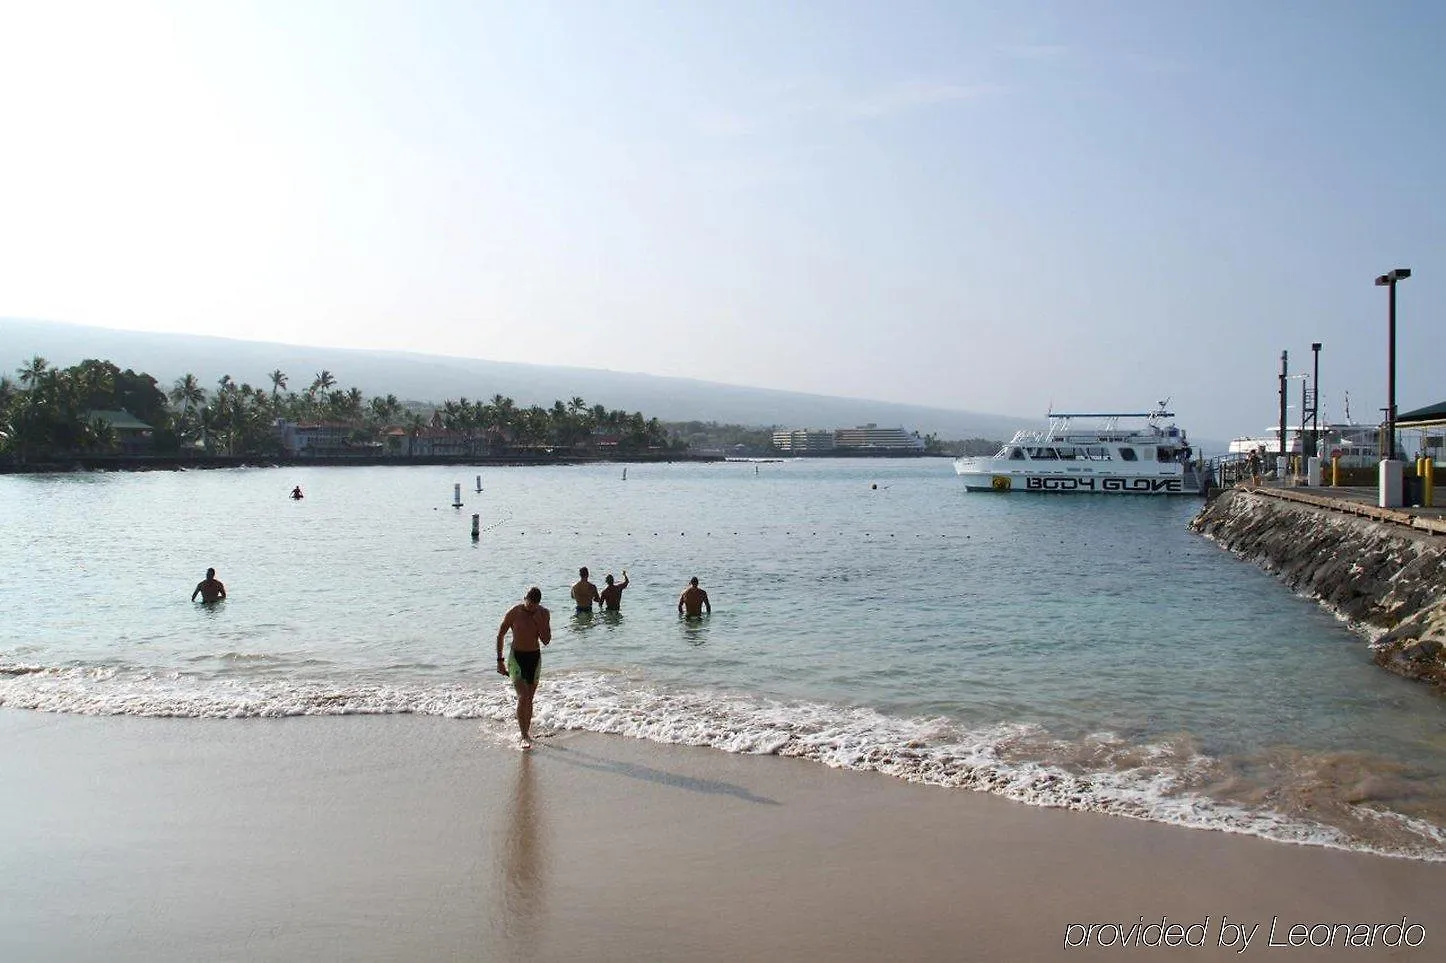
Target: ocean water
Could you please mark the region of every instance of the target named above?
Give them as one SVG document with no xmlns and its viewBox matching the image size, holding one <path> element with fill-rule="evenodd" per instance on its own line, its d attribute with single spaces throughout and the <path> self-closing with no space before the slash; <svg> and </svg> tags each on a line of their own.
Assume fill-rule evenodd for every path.
<svg viewBox="0 0 1446 963">
<path fill-rule="evenodd" d="M 780 753 L 962 791 L 985 790 L 1028 802 L 1424 859 L 1446 859 L 1446 699 L 1373 667 L 1364 638 L 1307 600 L 1187 529 L 1198 500 L 965 493 L 946 459 L 628 465 L 484 470 L 436 466 L 0 476 L 0 706 L 29 710 L 209 718 L 407 712 L 472 719 L 501 738 L 512 729 L 512 691 L 493 667 L 495 630 L 506 609 L 536 584 L 553 613 L 554 638 L 545 652 L 534 732 L 582 729 L 742 753 Z M 632 577 L 619 614 L 576 615 L 567 594 L 579 566 Z M 676 598 L 693 574 L 711 595 L 714 613 L 696 622 L 677 617 Z M 228 585 L 229 600 L 210 608 L 188 601 L 208 565 Z M 459 482 L 465 507 L 450 505 Z M 469 537 L 475 511 L 483 534 Z"/>
</svg>

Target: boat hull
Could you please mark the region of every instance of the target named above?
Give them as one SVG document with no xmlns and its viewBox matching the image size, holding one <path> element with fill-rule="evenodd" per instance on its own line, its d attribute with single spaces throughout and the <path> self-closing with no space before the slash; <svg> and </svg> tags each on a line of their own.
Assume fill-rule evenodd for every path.
<svg viewBox="0 0 1446 963">
<path fill-rule="evenodd" d="M 1050 473 L 982 470 L 956 463 L 956 470 L 968 491 L 1007 493 L 1019 492 L 1053 494 L 1172 495 L 1200 495 L 1202 490 L 1200 478 L 1194 473 L 1165 473 L 1154 475 L 1128 475 L 1109 473 Z"/>
</svg>

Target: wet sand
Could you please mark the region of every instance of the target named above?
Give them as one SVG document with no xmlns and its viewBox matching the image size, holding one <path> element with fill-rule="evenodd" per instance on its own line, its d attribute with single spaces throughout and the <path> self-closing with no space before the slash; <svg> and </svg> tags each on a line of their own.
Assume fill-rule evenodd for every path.
<svg viewBox="0 0 1446 963">
<path fill-rule="evenodd" d="M 913 786 L 876 774 L 834 771 L 813 763 L 567 732 L 520 753 L 495 724 L 405 716 L 220 721 L 82 717 L 0 710 L 0 960 L 142 960 L 940 960 L 1171 959 L 1440 959 L 1446 947 L 1446 867 L 1095 815 L 1034 808 L 978 793 Z M 1293 924 L 1399 923 L 1403 916 L 1425 942 L 1418 948 L 1269 946 L 1271 919 L 1279 945 Z M 1200 925 L 1206 946 L 1069 947 L 1085 935 L 1069 924 L 1121 923 L 1127 934 L 1140 919 Z M 1260 927 L 1244 954 L 1220 943 L 1223 919 Z"/>
</svg>

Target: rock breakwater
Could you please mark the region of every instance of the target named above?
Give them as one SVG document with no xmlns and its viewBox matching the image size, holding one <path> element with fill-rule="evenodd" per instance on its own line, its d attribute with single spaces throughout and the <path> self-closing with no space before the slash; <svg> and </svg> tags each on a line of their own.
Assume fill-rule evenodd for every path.
<svg viewBox="0 0 1446 963">
<path fill-rule="evenodd" d="M 1375 663 L 1399 675 L 1427 682 L 1446 695 L 1446 537 L 1313 504 L 1304 504 L 1241 488 L 1227 490 L 1206 505 L 1190 527 L 1235 554 L 1274 573 L 1293 590 L 1308 594 L 1358 628 L 1369 638 Z"/>
</svg>

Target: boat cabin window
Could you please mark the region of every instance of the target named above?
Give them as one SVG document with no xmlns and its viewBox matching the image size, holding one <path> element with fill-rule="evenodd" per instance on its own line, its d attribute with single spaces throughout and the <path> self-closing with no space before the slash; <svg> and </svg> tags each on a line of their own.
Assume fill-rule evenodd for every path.
<svg viewBox="0 0 1446 963">
<path fill-rule="evenodd" d="M 1054 448 L 1031 448 L 1028 452 L 1031 459 L 1044 460 L 1056 460 L 1060 457 Z"/>
<path fill-rule="evenodd" d="M 1023 450 L 1019 447 L 1015 447 L 1010 450 L 1008 457 L 1012 460 L 1024 460 L 1025 456 Z"/>
<path fill-rule="evenodd" d="M 1125 446 L 1121 446 L 1119 450 L 1120 451 L 1121 459 L 1125 461 L 1134 461 L 1138 460 L 1136 451 L 1131 447 Z"/>
<path fill-rule="evenodd" d="M 1108 448 L 1101 446 L 1091 446 L 1086 449 L 1086 457 L 1092 460 L 1113 460 Z"/>
</svg>

